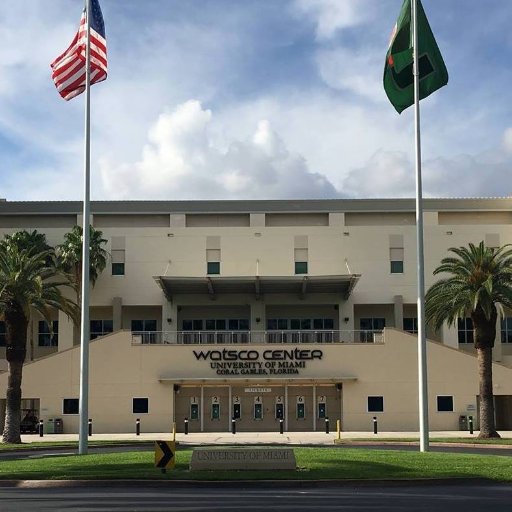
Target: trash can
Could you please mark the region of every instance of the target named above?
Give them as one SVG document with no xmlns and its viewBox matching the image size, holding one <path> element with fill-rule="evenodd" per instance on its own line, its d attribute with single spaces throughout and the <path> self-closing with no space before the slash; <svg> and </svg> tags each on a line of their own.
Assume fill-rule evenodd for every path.
<svg viewBox="0 0 512 512">
<path fill-rule="evenodd" d="M 467 431 L 468 429 L 468 421 L 467 416 L 463 415 L 462 415 L 460 416 L 459 417 L 459 430 L 462 431 Z"/>
<path fill-rule="evenodd" d="M 63 434 L 63 420 L 60 418 L 56 418 L 54 424 L 54 433 L 57 434 Z"/>
<path fill-rule="evenodd" d="M 54 434 L 55 432 L 55 420 L 52 418 L 51 418 L 44 422 L 44 432 L 47 434 Z"/>
</svg>

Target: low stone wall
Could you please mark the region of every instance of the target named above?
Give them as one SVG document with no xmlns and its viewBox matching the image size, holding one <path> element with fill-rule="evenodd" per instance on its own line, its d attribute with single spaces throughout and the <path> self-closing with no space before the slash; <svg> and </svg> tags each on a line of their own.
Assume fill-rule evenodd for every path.
<svg viewBox="0 0 512 512">
<path fill-rule="evenodd" d="M 296 459 L 292 448 L 254 447 L 200 447 L 193 450 L 190 466 L 190 470 L 296 470 Z"/>
</svg>

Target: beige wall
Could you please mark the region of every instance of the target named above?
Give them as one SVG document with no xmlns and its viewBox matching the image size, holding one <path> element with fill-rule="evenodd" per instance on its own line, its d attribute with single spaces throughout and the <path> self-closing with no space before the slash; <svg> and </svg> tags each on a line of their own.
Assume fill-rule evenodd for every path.
<svg viewBox="0 0 512 512">
<path fill-rule="evenodd" d="M 338 416 L 338 404 L 344 431 L 370 431 L 372 416 L 378 416 L 380 430 L 416 430 L 418 425 L 417 396 L 417 348 L 414 337 L 392 329 L 386 329 L 384 344 L 300 344 L 300 349 L 323 350 L 323 359 L 309 361 L 299 375 L 270 376 L 218 376 L 205 360 L 196 361 L 193 351 L 224 348 L 219 346 L 147 345 L 132 346 L 130 332 L 120 332 L 92 342 L 90 348 L 90 413 L 96 432 L 132 432 L 136 416 L 141 418 L 143 431 L 168 431 L 173 420 L 174 384 L 182 386 L 178 398 L 181 404 L 186 394 L 204 385 L 207 397 L 214 391 L 227 401 L 228 385 L 232 386 L 232 392 L 239 388 L 258 385 L 273 388 L 281 394 L 284 385 L 288 385 L 289 429 L 313 428 L 309 425 L 313 412 L 312 384 L 326 384 L 326 394 L 330 395 L 329 416 L 334 421 Z M 476 357 L 430 341 L 428 348 L 430 427 L 434 430 L 457 429 L 459 414 L 467 414 L 467 405 L 475 405 L 478 391 Z M 65 432 L 77 432 L 78 415 L 62 415 L 63 398 L 79 398 L 79 348 L 75 347 L 24 366 L 23 393 L 26 398 L 40 399 L 42 419 L 63 417 Z M 493 367 L 495 390 L 497 395 L 512 395 L 512 369 L 496 363 Z M 293 420 L 293 402 L 298 393 L 306 396 L 306 420 Z M 442 413 L 436 411 L 436 395 L 454 395 L 454 412 Z M 384 396 L 384 412 L 375 414 L 367 411 L 367 396 Z M 133 397 L 148 397 L 150 413 L 142 415 L 132 413 Z M 272 417 L 270 395 L 265 395 L 265 428 L 274 428 L 276 424 Z M 288 345 L 249 345 L 250 350 L 278 350 L 295 348 Z M 223 406 L 219 430 L 228 430 L 228 408 Z M 0 393 L 5 395 L 7 375 L 3 372 L 0 376 Z M 184 412 L 182 404 L 176 412 L 176 420 L 181 422 Z M 337 399 L 336 383 L 343 383 L 342 392 Z M 208 423 L 206 408 L 204 429 L 217 428 Z M 237 351 L 248 347 L 237 346 Z"/>
<path fill-rule="evenodd" d="M 137 318 L 136 308 L 152 308 L 151 315 L 158 320 L 160 328 L 176 330 L 176 323 L 169 325 L 161 320 L 168 317 L 165 310 L 167 300 L 153 278 L 160 275 L 206 277 L 206 237 L 220 237 L 221 276 L 289 276 L 294 274 L 294 250 L 297 237 L 307 238 L 309 275 L 362 274 L 347 304 L 340 296 L 308 295 L 304 298 L 268 295 L 257 301 L 254 296 L 217 296 L 215 304 L 221 306 L 244 304 L 250 305 L 252 329 L 264 329 L 265 313 L 274 304 L 305 305 L 338 304 L 340 308 L 339 318 L 350 318 L 341 328 L 359 328 L 358 319 L 364 309 L 364 316 L 380 316 L 382 307 L 386 307 L 386 325 L 394 325 L 393 305 L 395 296 L 401 296 L 405 306 L 416 304 L 416 231 L 411 212 L 375 211 L 372 201 L 366 201 L 359 211 L 335 212 L 266 213 L 214 214 L 210 220 L 204 212 L 195 218 L 195 227 L 187 227 L 186 213 L 145 215 L 100 214 L 96 218 L 111 251 L 112 237 L 124 237 L 126 275 L 112 277 L 109 265 L 99 278 L 91 294 L 91 306 L 111 308 L 114 297 L 121 297 L 123 305 L 123 328 L 129 327 L 131 319 Z M 473 210 L 425 211 L 425 275 L 427 287 L 435 281 L 432 272 L 451 247 L 498 237 L 501 244 L 512 243 L 509 211 L 495 211 L 504 207 L 492 200 L 476 202 Z M 46 233 L 50 244 L 59 244 L 77 216 L 67 215 L 0 215 L 0 237 L 17 229 L 36 229 Z M 403 237 L 404 274 L 391 274 L 389 261 L 390 236 Z M 174 305 L 213 305 L 208 296 L 184 296 L 173 297 Z M 512 365 L 512 346 L 506 345 L 495 350 L 503 363 Z M 438 336 L 448 344 L 456 346 L 456 332 L 444 328 Z M 54 350 L 36 347 L 34 357 L 43 357 Z M 243 217 L 244 223 L 231 221 Z M 248 215 L 252 225 L 246 224 Z M 255 318 L 261 318 L 257 326 Z"/>
</svg>

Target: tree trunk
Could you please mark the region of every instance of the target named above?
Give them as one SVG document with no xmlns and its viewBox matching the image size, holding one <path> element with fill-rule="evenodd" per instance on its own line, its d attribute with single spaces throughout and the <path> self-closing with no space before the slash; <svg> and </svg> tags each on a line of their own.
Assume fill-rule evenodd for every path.
<svg viewBox="0 0 512 512">
<path fill-rule="evenodd" d="M 492 368 L 492 347 L 477 348 L 480 400 L 479 408 L 480 416 L 480 431 L 479 438 L 498 438 L 500 437 L 495 428 L 494 400 L 493 393 Z"/>
<path fill-rule="evenodd" d="M 21 416 L 21 398 L 22 394 L 21 387 L 23 362 L 17 361 L 8 362 L 8 381 L 6 397 L 6 406 L 5 421 L 2 442 L 6 443 L 21 444 L 20 430 Z"/>
<path fill-rule="evenodd" d="M 26 355 L 26 351 L 28 320 L 20 305 L 16 303 L 12 303 L 5 311 L 4 315 L 6 326 L 6 357 L 8 364 L 8 379 L 6 397 L 6 407 L 4 429 L 2 442 L 20 444 L 21 440 L 20 424 L 21 422 L 21 404 L 22 392 L 21 388 L 22 378 L 22 370 Z"/>
</svg>

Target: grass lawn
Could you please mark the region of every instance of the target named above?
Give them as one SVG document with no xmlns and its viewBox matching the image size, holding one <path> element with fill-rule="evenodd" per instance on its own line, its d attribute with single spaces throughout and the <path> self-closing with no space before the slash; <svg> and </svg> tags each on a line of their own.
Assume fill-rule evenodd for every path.
<svg viewBox="0 0 512 512">
<path fill-rule="evenodd" d="M 154 457 L 152 452 L 130 452 L 81 456 L 56 456 L 28 460 L 7 461 L 0 462 L 0 479 L 116 479 L 225 480 L 298 479 L 303 480 L 326 479 L 378 479 L 469 478 L 480 478 L 512 482 L 512 458 L 505 456 L 500 456 L 410 452 L 321 447 L 309 448 L 294 448 L 299 471 L 200 471 L 192 472 L 188 470 L 192 449 L 178 449 L 176 456 L 176 468 L 163 474 L 153 466 Z"/>
</svg>

